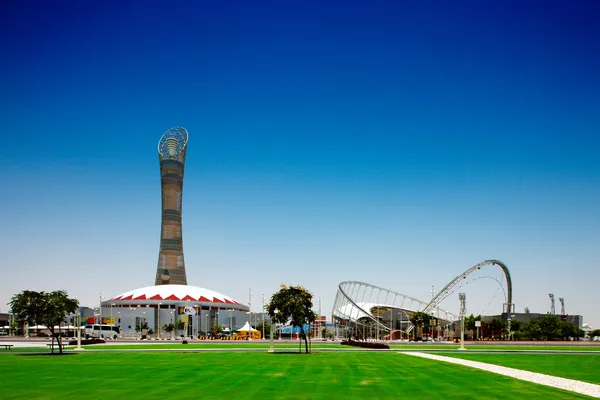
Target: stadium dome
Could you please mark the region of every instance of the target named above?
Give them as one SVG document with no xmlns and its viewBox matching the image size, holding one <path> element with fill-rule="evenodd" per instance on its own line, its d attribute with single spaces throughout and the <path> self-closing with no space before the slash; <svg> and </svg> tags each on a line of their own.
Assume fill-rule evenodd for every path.
<svg viewBox="0 0 600 400">
<path fill-rule="evenodd" d="M 185 305 L 209 307 L 216 309 L 229 309 L 243 311 L 248 311 L 248 306 L 240 303 L 236 300 L 221 293 L 213 291 L 209 289 L 186 285 L 156 285 L 136 289 L 121 294 L 107 300 L 103 301 L 102 306 L 149 306 L 161 304 L 163 306 L 187 306 Z"/>
</svg>

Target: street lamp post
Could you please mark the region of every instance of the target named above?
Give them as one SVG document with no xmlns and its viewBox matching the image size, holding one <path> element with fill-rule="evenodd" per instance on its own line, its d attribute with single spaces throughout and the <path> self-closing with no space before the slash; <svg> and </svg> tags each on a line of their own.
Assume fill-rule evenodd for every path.
<svg viewBox="0 0 600 400">
<path fill-rule="evenodd" d="M 262 307 L 261 311 L 262 317 L 262 339 L 266 338 L 265 337 L 265 321 L 264 308 L 264 304 L 265 300 L 264 293 L 262 293 Z"/>
<path fill-rule="evenodd" d="M 208 339 L 209 325 L 209 319 L 210 309 L 209 309 L 206 314 L 205 334 L 205 338 Z"/>
<path fill-rule="evenodd" d="M 135 333 L 134 335 L 135 329 L 134 324 L 135 312 L 135 308 L 131 307 L 130 306 L 131 318 L 131 326 L 130 324 L 131 332 L 131 336 L 133 340 L 135 337 Z"/>
<path fill-rule="evenodd" d="M 247 339 L 252 340 L 252 331 L 251 316 L 252 318 L 251 309 L 251 301 L 253 293 L 252 294 L 251 289 L 249 289 L 249 305 L 248 320 L 249 328 L 250 330 L 248 334 L 249 338 Z"/>
<path fill-rule="evenodd" d="M 200 305 L 197 305 L 195 306 L 198 311 L 195 315 L 196 323 L 196 339 L 200 338 L 199 337 L 200 325 L 201 320 L 200 316 L 200 312 L 201 308 Z"/>
<path fill-rule="evenodd" d="M 459 293 L 459 299 L 461 303 L 460 311 L 461 321 L 461 345 L 459 349 L 460 350 L 465 350 L 464 343 L 464 321 L 466 310 L 466 294 L 464 293 Z"/>
<path fill-rule="evenodd" d="M 158 319 L 157 328 L 157 338 L 160 339 L 160 314 L 161 304 L 163 304 L 159 302 L 158 304 L 157 321 Z"/>
<path fill-rule="evenodd" d="M 111 322 L 110 327 L 110 336 L 111 340 L 113 338 L 113 334 L 112 330 L 113 322 L 112 320 L 113 316 L 113 306 L 116 304 L 112 303 L 111 302 L 110 313 Z"/>
<path fill-rule="evenodd" d="M 75 317 L 77 321 L 77 348 L 76 346 L 75 350 L 83 350 L 83 348 L 81 346 L 81 316 L 80 312 L 78 312 Z"/>
<path fill-rule="evenodd" d="M 145 317 L 146 311 L 143 311 L 140 317 L 141 317 L 140 320 L 139 328 L 140 336 L 140 340 L 142 337 L 142 330 L 143 322 L 145 321 Z"/>
<path fill-rule="evenodd" d="M 171 324 L 173 327 L 171 338 L 174 340 L 175 331 L 174 324 L 174 311 L 172 308 L 170 312 L 171 314 Z"/>
<path fill-rule="evenodd" d="M 99 319 L 98 321 L 100 333 L 99 331 L 99 337 L 103 336 L 101 334 L 102 326 L 101 328 L 102 322 L 102 295 L 100 292 L 99 301 Z"/>
</svg>

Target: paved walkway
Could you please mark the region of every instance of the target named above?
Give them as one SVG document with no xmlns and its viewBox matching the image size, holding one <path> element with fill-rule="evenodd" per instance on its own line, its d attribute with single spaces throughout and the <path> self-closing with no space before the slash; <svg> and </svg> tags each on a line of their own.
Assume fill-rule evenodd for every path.
<svg viewBox="0 0 600 400">
<path fill-rule="evenodd" d="M 600 398 L 600 385 L 563 378 L 511 368 L 485 363 L 473 361 L 418 352 L 400 352 L 398 353 L 414 356 L 466 366 L 499 374 L 526 381 L 569 391 L 593 397 Z"/>
</svg>

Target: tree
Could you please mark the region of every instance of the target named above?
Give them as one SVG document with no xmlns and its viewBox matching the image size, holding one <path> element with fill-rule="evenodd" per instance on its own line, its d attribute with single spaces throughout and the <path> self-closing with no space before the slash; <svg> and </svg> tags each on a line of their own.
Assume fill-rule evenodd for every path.
<svg viewBox="0 0 600 400">
<path fill-rule="evenodd" d="M 539 324 L 537 320 L 533 320 L 527 323 L 526 323 L 523 329 L 524 335 L 529 338 L 529 339 L 536 340 L 542 337 L 542 332 Z"/>
<path fill-rule="evenodd" d="M 595 336 L 596 337 L 600 336 L 600 329 L 594 329 L 588 333 L 590 340 L 593 340 Z"/>
<path fill-rule="evenodd" d="M 272 296 L 266 308 L 272 321 L 284 324 L 290 323 L 291 325 L 300 327 L 301 333 L 301 337 L 304 338 L 306 353 L 309 352 L 307 335 L 304 329 L 304 324 L 309 324 L 315 320 L 316 315 L 313 311 L 312 294 L 302 286 L 287 286 L 282 284 L 280 290 Z"/>
<path fill-rule="evenodd" d="M 561 335 L 564 340 L 566 340 L 570 337 L 575 338 L 579 337 L 579 329 L 574 323 L 566 321 L 561 321 L 559 327 Z"/>
<path fill-rule="evenodd" d="M 561 336 L 561 322 L 559 318 L 555 315 L 548 314 L 541 317 L 536 320 L 540 328 L 542 340 L 550 340 Z"/>
<path fill-rule="evenodd" d="M 333 338 L 333 332 L 326 327 L 324 327 L 321 331 L 321 335 L 323 339 L 329 339 Z"/>
<path fill-rule="evenodd" d="M 418 311 L 420 312 L 415 312 L 409 319 L 412 324 L 416 327 L 426 328 L 429 327 L 430 322 L 432 317 L 428 314 L 423 312 Z M 415 332 L 415 336 L 416 338 L 416 334 Z"/>
<path fill-rule="evenodd" d="M 181 320 L 179 320 L 175 323 L 174 328 L 177 330 L 184 330 L 185 328 L 185 322 Z"/>
<path fill-rule="evenodd" d="M 473 332 L 476 328 L 476 321 L 481 321 L 481 314 L 476 317 L 472 314 L 470 316 L 465 318 L 465 330 L 470 330 L 471 332 L 471 336 L 474 336 Z"/>
<path fill-rule="evenodd" d="M 45 325 L 51 333 L 53 344 L 56 337 L 59 347 L 59 354 L 62 354 L 62 349 L 61 326 L 66 315 L 76 312 L 79 304 L 77 300 L 69 298 L 66 291 L 40 292 L 26 290 L 12 297 L 10 304 L 12 310 L 17 318 L 30 324 L 39 325 Z M 54 352 L 53 346 L 51 351 Z M 58 330 L 54 329 L 58 326 Z"/>
<path fill-rule="evenodd" d="M 492 332 L 492 338 L 494 337 L 494 333 L 499 333 L 501 334 L 504 330 L 506 326 L 506 321 L 502 319 L 498 318 L 493 318 L 489 325 L 489 326 Z"/>
<path fill-rule="evenodd" d="M 165 324 L 163 327 L 163 331 L 169 334 L 170 334 L 174 331 L 175 327 L 175 325 L 173 324 Z"/>
</svg>

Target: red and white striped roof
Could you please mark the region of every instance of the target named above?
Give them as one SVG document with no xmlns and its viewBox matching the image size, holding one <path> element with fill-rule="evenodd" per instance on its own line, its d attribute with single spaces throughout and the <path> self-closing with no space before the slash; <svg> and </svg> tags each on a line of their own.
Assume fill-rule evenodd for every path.
<svg viewBox="0 0 600 400">
<path fill-rule="evenodd" d="M 197 304 L 218 307 L 237 309 L 247 311 L 248 306 L 240 303 L 236 300 L 223 294 L 204 288 L 186 285 L 157 285 L 137 289 L 121 294 L 103 302 L 104 306 L 128 304 L 165 304 L 192 305 Z"/>
</svg>

